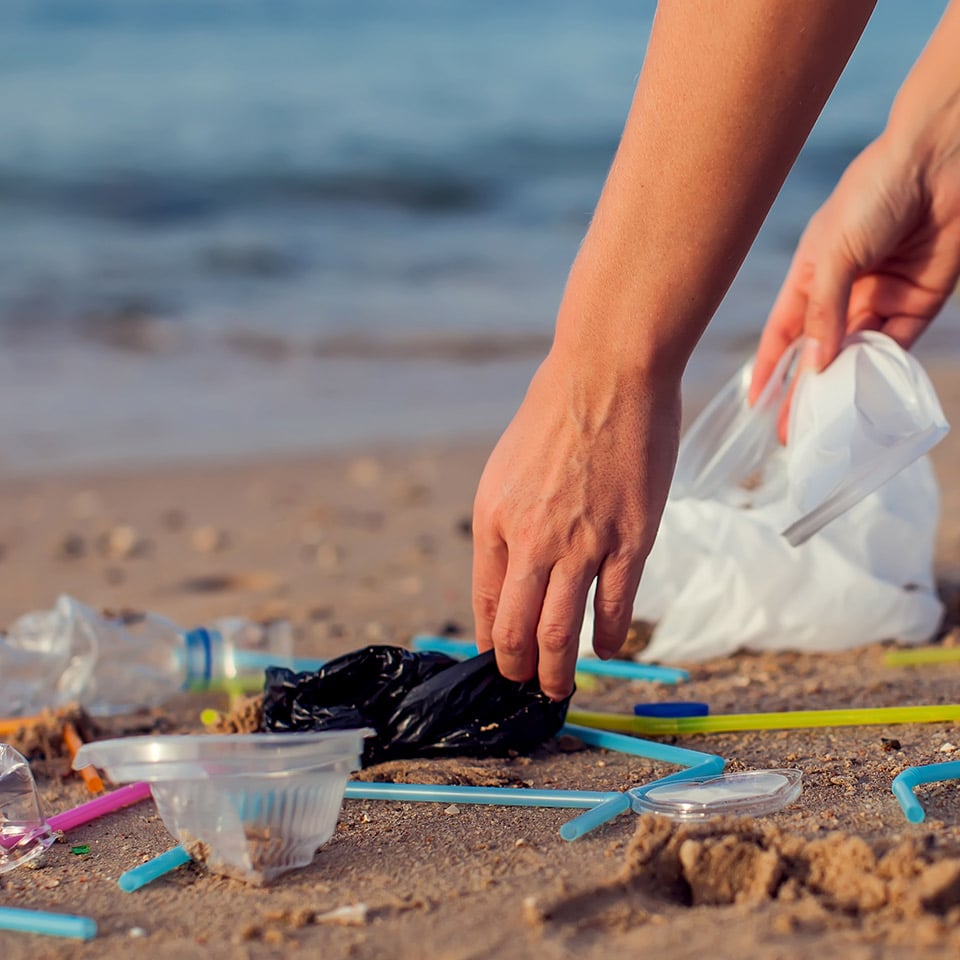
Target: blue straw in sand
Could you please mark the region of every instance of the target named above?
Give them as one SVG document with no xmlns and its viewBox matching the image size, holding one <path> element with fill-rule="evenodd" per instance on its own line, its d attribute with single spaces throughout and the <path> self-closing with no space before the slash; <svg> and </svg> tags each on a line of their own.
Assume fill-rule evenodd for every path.
<svg viewBox="0 0 960 960">
<path fill-rule="evenodd" d="M 584 658 L 577 661 L 576 671 L 583 674 L 612 677 L 621 679 L 655 681 L 670 684 L 676 684 L 689 679 L 689 673 L 681 669 L 648 664 L 640 664 L 628 661 L 612 660 L 605 661 L 592 658 Z M 452 639 L 447 637 L 417 636 L 411 642 L 412 650 L 420 652 L 440 652 L 456 658 L 464 658 L 476 656 L 478 652 L 476 644 L 472 642 Z"/>
<path fill-rule="evenodd" d="M 411 802 L 456 803 L 583 809 L 599 805 L 612 798 L 620 797 L 620 793 L 568 790 L 536 790 L 532 789 L 362 782 L 351 782 L 346 785 L 345 798 Z M 179 845 L 119 876 L 118 884 L 123 892 L 132 892 L 189 862 L 191 858 L 183 846 Z"/>
<path fill-rule="evenodd" d="M 584 809 L 597 806 L 621 794 L 614 792 L 604 792 L 569 790 L 543 790 L 520 788 L 460 786 L 367 782 L 349 782 L 346 787 L 345 799 L 356 799 L 449 803 L 466 803 L 494 805 Z"/>
<path fill-rule="evenodd" d="M 949 780 L 960 779 L 960 761 L 947 762 L 913 767 L 909 767 L 895 777 L 892 783 L 892 790 L 909 822 L 920 823 L 925 819 L 925 812 L 912 790 L 919 785 Z"/>
<path fill-rule="evenodd" d="M 0 930 L 5 930 L 85 940 L 90 940 L 97 935 L 97 925 L 95 920 L 89 917 L 7 907 L 0 907 Z"/>
<path fill-rule="evenodd" d="M 653 782 L 657 784 L 673 781 L 703 778 L 715 776 L 722 772 L 726 761 L 720 756 L 611 732 L 568 724 L 563 727 L 563 731 L 577 737 L 589 745 L 663 762 L 673 763 L 687 768 Z M 560 830 L 561 838 L 570 841 L 577 839 L 599 826 L 608 822 L 631 807 L 631 799 L 624 793 L 615 796 L 564 824 Z"/>
<path fill-rule="evenodd" d="M 265 670 L 272 666 L 283 666 L 298 672 L 314 672 L 322 668 L 326 661 L 322 659 L 310 658 L 293 658 L 280 656 L 266 652 L 246 650 L 233 650 L 233 657 L 234 665 L 239 669 L 246 671 L 256 671 Z"/>
<path fill-rule="evenodd" d="M 177 845 L 154 858 L 122 874 L 117 881 L 121 890 L 125 892 L 133 892 L 190 861 L 191 857 L 182 845 Z"/>
</svg>

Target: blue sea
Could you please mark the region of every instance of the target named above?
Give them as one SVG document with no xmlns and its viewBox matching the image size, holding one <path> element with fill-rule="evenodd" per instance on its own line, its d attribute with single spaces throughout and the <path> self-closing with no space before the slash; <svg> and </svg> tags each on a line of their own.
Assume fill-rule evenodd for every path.
<svg viewBox="0 0 960 960">
<path fill-rule="evenodd" d="M 441 437 L 493 437 L 506 424 L 547 346 L 562 287 L 613 155 L 647 42 L 654 3 L 627 2 L 379 0 L 3 0 L 0 4 L 0 379 L 0 468 L 13 472 L 110 462 L 253 454 Z M 894 93 L 942 12 L 943 2 L 883 0 L 691 367 L 688 383 L 711 390 L 750 352 L 805 223 L 851 159 L 882 127 Z M 941 350 L 953 344 L 955 317 L 936 331 Z"/>
</svg>

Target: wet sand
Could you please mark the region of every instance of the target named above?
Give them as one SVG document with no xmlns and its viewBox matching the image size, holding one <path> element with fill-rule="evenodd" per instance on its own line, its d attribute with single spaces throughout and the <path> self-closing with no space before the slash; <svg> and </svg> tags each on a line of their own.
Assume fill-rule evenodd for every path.
<svg viewBox="0 0 960 960">
<path fill-rule="evenodd" d="M 93 915 L 101 934 L 86 944 L 0 932 L 0 954 L 7 960 L 43 957 L 272 957 L 297 953 L 359 958 L 604 957 L 644 951 L 671 957 L 804 957 L 955 956 L 960 948 L 960 822 L 957 787 L 951 782 L 922 789 L 927 821 L 908 825 L 889 787 L 904 767 L 953 759 L 960 748 L 960 724 L 943 724 L 687 737 L 678 743 L 726 756 L 729 769 L 790 766 L 804 771 L 804 793 L 797 804 L 767 819 L 685 832 L 628 813 L 575 844 L 558 837 L 568 811 L 346 801 L 335 837 L 308 867 L 259 890 L 190 865 L 134 894 L 118 893 L 118 875 L 173 843 L 149 801 L 75 831 L 48 851 L 40 869 L 20 869 L 0 878 L 0 904 Z M 325 456 L 0 479 L 0 623 L 52 603 L 61 591 L 106 608 L 150 608 L 188 625 L 226 614 L 291 618 L 301 656 L 330 656 L 371 642 L 404 643 L 416 632 L 470 633 L 470 507 L 488 444 L 426 444 Z M 896 670 L 883 665 L 884 644 L 840 655 L 744 654 L 694 665 L 683 697 L 708 701 L 715 712 L 954 702 L 960 685 L 960 665 Z M 552 742 L 525 759 L 411 762 L 375 774 L 407 781 L 528 784 L 537 787 L 619 790 L 647 781 L 670 769 L 640 758 L 591 749 L 564 751 Z M 945 506 L 936 562 L 949 594 L 960 577 L 960 437 L 957 432 L 934 453 Z M 577 692 L 576 706 L 629 712 L 638 700 L 671 699 L 675 690 L 603 680 Z M 56 759 L 34 765 L 49 814 L 86 800 L 85 785 Z M 213 695 L 183 695 L 164 714 L 175 729 L 198 729 L 201 707 L 227 705 Z M 946 367 L 932 371 L 949 418 L 960 423 L 960 380 Z M 320 921 L 325 912 L 360 903 L 349 924 Z"/>
</svg>

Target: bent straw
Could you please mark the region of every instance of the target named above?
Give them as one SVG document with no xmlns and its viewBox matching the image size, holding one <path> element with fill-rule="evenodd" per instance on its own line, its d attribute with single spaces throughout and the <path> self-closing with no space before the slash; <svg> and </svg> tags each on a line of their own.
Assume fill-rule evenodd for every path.
<svg viewBox="0 0 960 960">
<path fill-rule="evenodd" d="M 939 647 L 935 646 L 912 649 L 893 650 L 886 653 L 883 659 L 886 666 L 904 666 L 934 664 L 960 661 L 960 647 Z"/>
<path fill-rule="evenodd" d="M 4 930 L 88 940 L 94 938 L 97 933 L 97 925 L 95 920 L 89 917 L 7 907 L 0 907 L 0 929 Z"/>
<path fill-rule="evenodd" d="M 546 807 L 555 808 L 586 808 L 595 807 L 620 794 L 613 792 L 513 788 L 370 782 L 351 781 L 346 785 L 345 798 L 407 802 L 464 803 L 510 806 Z"/>
<path fill-rule="evenodd" d="M 64 832 L 125 807 L 136 803 L 151 796 L 150 785 L 144 781 L 125 786 L 59 814 L 49 817 L 47 822 L 51 829 Z"/>
<path fill-rule="evenodd" d="M 66 721 L 63 728 L 63 738 L 72 762 L 83 743 L 76 728 L 72 722 Z M 93 766 L 87 766 L 79 769 L 79 773 L 84 780 L 89 792 L 95 794 L 103 792 L 104 788 L 103 781 Z"/>
<path fill-rule="evenodd" d="M 634 680 L 658 681 L 669 684 L 676 684 L 689 679 L 689 673 L 681 669 L 648 664 L 641 664 L 630 661 L 614 660 L 603 661 L 597 658 L 582 658 L 577 661 L 576 672 L 588 675 L 603 676 Z M 441 652 L 460 659 L 478 655 L 476 643 L 443 637 L 427 636 L 415 636 L 411 642 L 412 650 L 419 652 Z"/>
<path fill-rule="evenodd" d="M 579 738 L 589 745 L 679 765 L 687 768 L 653 782 L 657 784 L 670 781 L 691 779 L 718 775 L 723 770 L 726 761 L 720 756 L 667 744 L 644 740 L 609 731 L 593 729 L 573 724 L 565 724 L 563 731 Z M 613 819 L 631 806 L 630 798 L 625 792 L 561 825 L 560 834 L 564 840 L 571 841 L 578 839 L 597 827 Z"/>
<path fill-rule="evenodd" d="M 639 735 L 677 735 L 755 730 L 777 730 L 825 727 L 956 721 L 960 719 L 960 704 L 885 707 L 795 711 L 764 713 L 716 715 L 699 717 L 659 718 L 584 711 L 569 711 L 568 718 L 571 722 L 585 726 Z"/>
<path fill-rule="evenodd" d="M 133 892 L 164 875 L 191 861 L 190 855 L 182 845 L 178 845 L 134 868 L 123 873 L 118 879 L 118 885 L 123 892 Z"/>
<path fill-rule="evenodd" d="M 925 812 L 912 790 L 919 785 L 949 780 L 960 779 L 960 761 L 947 762 L 913 767 L 909 767 L 895 777 L 892 783 L 892 792 L 897 799 L 908 821 L 912 823 L 921 823 L 925 818 Z"/>
</svg>

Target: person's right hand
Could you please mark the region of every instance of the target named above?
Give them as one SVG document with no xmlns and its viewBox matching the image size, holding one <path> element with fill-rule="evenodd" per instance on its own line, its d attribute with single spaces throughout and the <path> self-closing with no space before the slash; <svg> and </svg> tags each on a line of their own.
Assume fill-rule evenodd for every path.
<svg viewBox="0 0 960 960">
<path fill-rule="evenodd" d="M 833 192 L 807 226 L 762 335 L 756 359 L 749 399 L 754 403 L 787 347 L 800 336 L 806 337 L 799 369 L 819 372 L 835 358 L 846 335 L 861 330 L 882 331 L 908 350 L 943 306 L 960 278 L 960 130 L 953 130 L 951 142 L 935 150 L 906 149 L 887 134 L 872 143 L 852 162 Z M 780 436 L 786 440 L 787 404 L 781 414 Z"/>
</svg>

